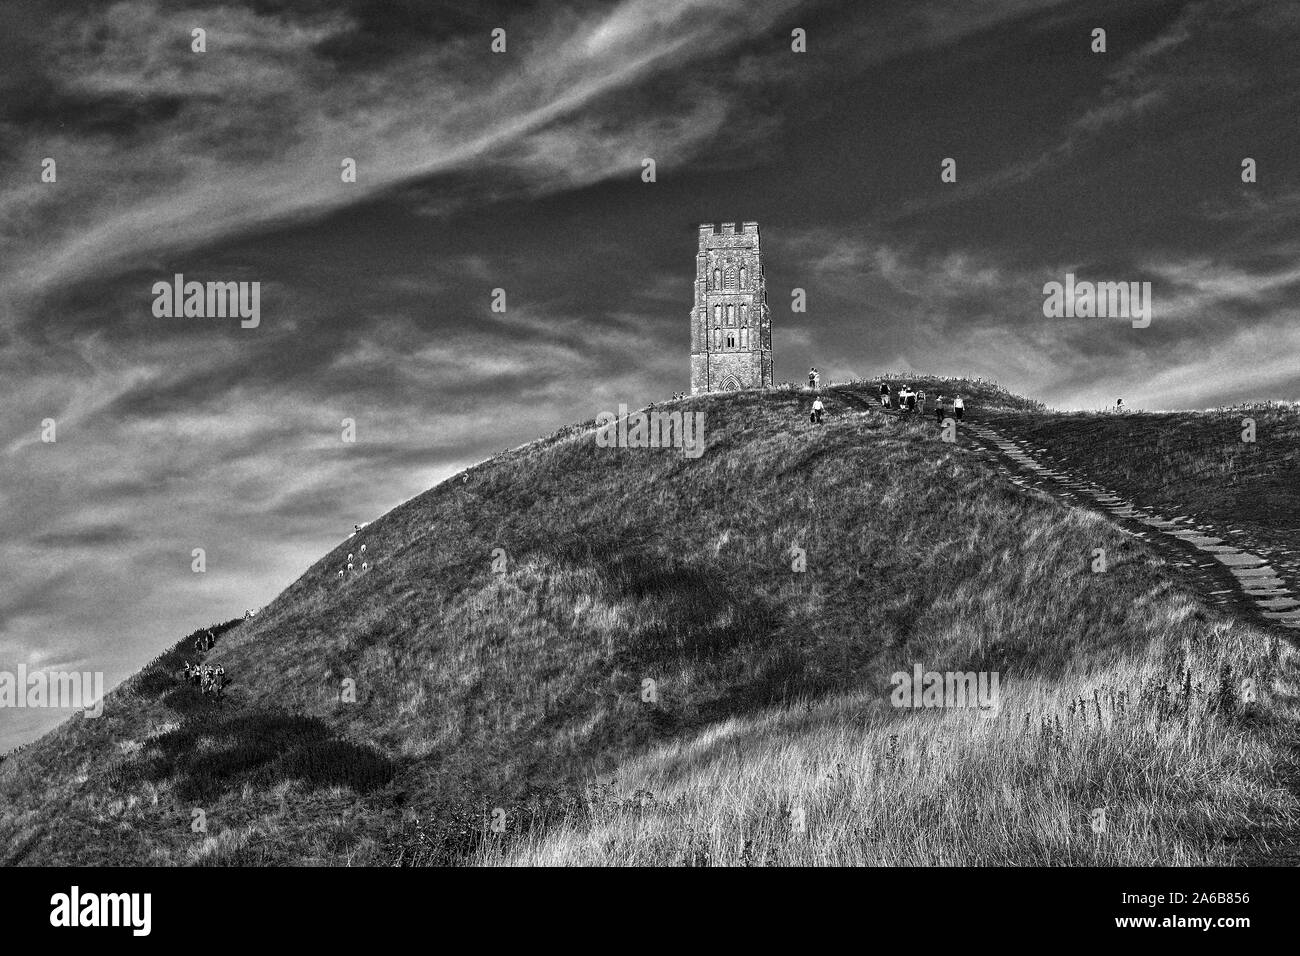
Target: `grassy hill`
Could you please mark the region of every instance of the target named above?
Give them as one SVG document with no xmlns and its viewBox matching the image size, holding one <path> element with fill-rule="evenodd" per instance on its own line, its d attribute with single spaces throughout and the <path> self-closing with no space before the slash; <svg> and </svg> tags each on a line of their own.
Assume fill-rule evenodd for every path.
<svg viewBox="0 0 1300 956">
<path fill-rule="evenodd" d="M 1147 413 L 1064 413 L 1029 415 L 1005 408 L 989 415 L 1045 449 L 1063 467 L 1106 486 L 1146 509 L 1189 515 L 1226 528 L 1249 528 L 1252 536 L 1280 550 L 1294 551 L 1300 536 L 1300 418 L 1294 405 L 1266 403 L 1203 412 Z M 1255 422 L 1255 441 L 1242 441 L 1245 419 Z"/>
<path fill-rule="evenodd" d="M 188 638 L 111 694 L 100 720 L 72 720 L 0 765 L 0 863 L 21 863 L 882 863 L 1219 863 L 1256 858 L 1289 835 L 1297 817 L 1290 649 L 1266 632 L 1210 611 L 1142 546 L 1100 518 L 1016 489 L 961 444 L 942 443 L 932 422 L 883 416 L 867 404 L 878 382 L 824 389 L 828 422 L 809 425 L 807 395 L 785 390 L 703 396 L 664 407 L 706 413 L 707 452 L 695 461 L 674 450 L 598 448 L 589 422 L 498 457 L 401 505 L 325 556 L 251 621 L 227 623 L 211 656 L 235 681 L 219 704 L 176 681 Z M 912 710 L 890 707 L 890 674 L 923 670 L 999 672 L 1002 710 L 996 719 L 962 709 Z M 988 384 L 945 381 L 936 390 L 962 387 L 971 418 L 1037 408 Z M 1091 574 L 1090 555 L 1100 546 L 1111 556 L 1108 574 Z M 1106 808 L 1105 832 L 1092 831 L 1095 809 Z M 338 577 L 352 551 L 356 571 Z"/>
</svg>

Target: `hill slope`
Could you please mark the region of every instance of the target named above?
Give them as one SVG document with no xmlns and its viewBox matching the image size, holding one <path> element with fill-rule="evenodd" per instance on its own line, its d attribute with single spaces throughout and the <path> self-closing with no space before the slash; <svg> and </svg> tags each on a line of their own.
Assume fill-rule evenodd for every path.
<svg viewBox="0 0 1300 956">
<path fill-rule="evenodd" d="M 1204 412 L 1103 414 L 1093 413 L 1026 414 L 1001 410 L 991 418 L 1039 445 L 1063 467 L 1107 485 L 1143 507 L 1193 516 L 1227 528 L 1249 528 L 1252 536 L 1279 550 L 1293 552 L 1300 537 L 1300 413 L 1291 405 L 1265 404 Z M 1248 419 L 1255 423 L 1254 442 L 1242 441 L 1243 422 Z"/>
<path fill-rule="evenodd" d="M 1263 632 L 1208 611 L 1147 551 L 1103 520 L 1013 488 L 965 445 L 940 442 L 934 424 L 868 411 L 869 385 L 826 389 L 827 424 L 807 423 L 807 396 L 785 391 L 706 396 L 670 406 L 706 413 L 707 452 L 695 461 L 674 450 L 597 448 L 590 426 L 575 426 L 484 464 L 398 507 L 328 554 L 251 621 L 231 623 L 211 655 L 235 680 L 219 704 L 176 682 L 186 641 L 112 693 L 101 720 L 72 720 L 0 767 L 0 858 L 5 862 L 433 862 L 578 859 L 599 862 L 1226 862 L 1289 829 L 1298 805 L 1288 786 L 1295 719 L 1274 689 L 1289 685 L 1289 652 Z M 935 671 L 998 671 L 1003 694 L 1000 720 L 957 709 L 908 711 L 889 707 L 890 674 Z M 1112 839 L 1097 839 L 1088 822 L 1093 808 L 1111 807 Z M 1088 559 L 1098 546 L 1110 554 L 1110 573 L 1091 574 Z M 619 769 L 618 784 L 582 789 L 587 780 Z M 806 552 L 806 571 L 793 570 L 792 547 Z"/>
</svg>

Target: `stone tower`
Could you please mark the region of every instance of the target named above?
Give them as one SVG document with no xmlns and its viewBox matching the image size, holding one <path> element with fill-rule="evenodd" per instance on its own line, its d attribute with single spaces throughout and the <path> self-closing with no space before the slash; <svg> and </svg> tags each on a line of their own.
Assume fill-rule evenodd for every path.
<svg viewBox="0 0 1300 956">
<path fill-rule="evenodd" d="M 694 302 L 691 314 L 691 394 L 748 388 L 763 388 L 772 386 L 771 326 L 756 222 L 744 222 L 738 232 L 734 223 L 722 223 L 720 232 L 716 232 L 713 224 L 700 224 Z"/>
</svg>

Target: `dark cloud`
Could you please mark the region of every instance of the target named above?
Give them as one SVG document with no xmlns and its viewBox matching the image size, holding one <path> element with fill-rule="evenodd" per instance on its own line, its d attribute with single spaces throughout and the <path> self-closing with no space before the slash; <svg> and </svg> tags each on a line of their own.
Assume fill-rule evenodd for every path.
<svg viewBox="0 0 1300 956">
<path fill-rule="evenodd" d="M 120 524 L 109 524 L 49 532 L 35 536 L 32 540 L 34 544 L 42 547 L 59 549 L 66 548 L 89 548 L 118 547 L 129 543 L 139 537 L 137 530 L 130 525 Z"/>
</svg>

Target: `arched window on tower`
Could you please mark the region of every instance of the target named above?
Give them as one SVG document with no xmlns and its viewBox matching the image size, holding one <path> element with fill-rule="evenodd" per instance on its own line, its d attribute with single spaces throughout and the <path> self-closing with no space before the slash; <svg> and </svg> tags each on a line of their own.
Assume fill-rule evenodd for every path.
<svg viewBox="0 0 1300 956">
<path fill-rule="evenodd" d="M 747 270 L 742 266 L 739 273 L 740 288 L 743 289 L 747 288 Z"/>
<path fill-rule="evenodd" d="M 721 305 L 715 303 L 714 308 L 714 321 L 715 325 L 721 324 Z"/>
<path fill-rule="evenodd" d="M 734 332 L 730 332 L 727 334 L 726 347 L 733 350 L 736 346 L 736 337 Z"/>
<path fill-rule="evenodd" d="M 742 328 L 740 331 L 740 341 L 742 350 L 747 350 L 750 348 L 749 343 L 749 332 L 748 328 Z"/>
<path fill-rule="evenodd" d="M 730 304 L 727 304 L 726 309 L 726 326 L 734 326 L 734 305 Z"/>
<path fill-rule="evenodd" d="M 713 272 L 713 289 L 715 290 L 720 289 L 722 283 L 721 276 L 722 274 L 720 269 L 715 269 Z"/>
<path fill-rule="evenodd" d="M 740 304 L 740 319 L 741 325 L 747 325 L 748 313 L 748 304 Z"/>
<path fill-rule="evenodd" d="M 725 277 L 725 288 L 728 290 L 734 290 L 736 287 L 736 273 L 734 267 L 727 268 L 727 271 Z"/>
</svg>

